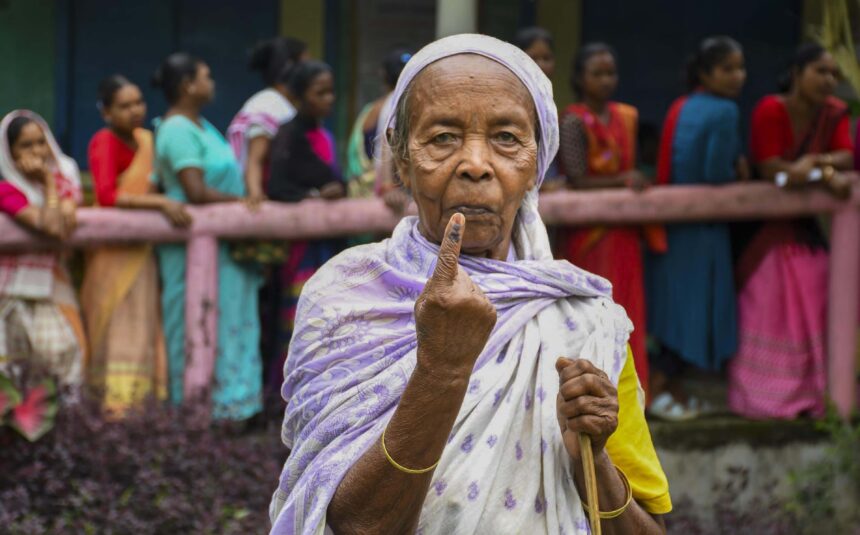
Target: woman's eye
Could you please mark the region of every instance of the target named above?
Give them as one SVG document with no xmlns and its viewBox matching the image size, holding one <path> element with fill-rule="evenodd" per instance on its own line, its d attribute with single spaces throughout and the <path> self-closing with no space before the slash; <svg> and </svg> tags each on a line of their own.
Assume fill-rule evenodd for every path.
<svg viewBox="0 0 860 535">
<path fill-rule="evenodd" d="M 432 141 L 436 144 L 448 144 L 452 143 L 455 139 L 453 134 L 447 133 L 441 133 L 433 137 Z"/>
<path fill-rule="evenodd" d="M 499 132 L 496 137 L 499 141 L 507 144 L 514 143 L 518 141 L 516 136 L 509 132 Z"/>
</svg>

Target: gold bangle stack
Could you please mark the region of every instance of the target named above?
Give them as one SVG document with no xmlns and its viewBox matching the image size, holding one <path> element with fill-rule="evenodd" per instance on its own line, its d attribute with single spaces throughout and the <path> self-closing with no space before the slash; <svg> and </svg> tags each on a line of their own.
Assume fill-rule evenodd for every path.
<svg viewBox="0 0 860 535">
<path fill-rule="evenodd" d="M 387 427 L 383 431 L 381 438 L 381 444 L 382 450 L 386 458 L 391 465 L 398 470 L 407 474 L 418 475 L 426 473 L 436 468 L 439 463 L 438 459 L 432 466 L 421 469 L 412 469 L 402 466 L 393 459 L 387 450 L 385 443 L 385 432 L 387 431 Z"/>
<path fill-rule="evenodd" d="M 48 196 L 45 202 L 45 206 L 52 209 L 57 208 L 59 205 L 59 200 L 58 196 L 54 195 L 50 195 L 52 196 Z"/>
<path fill-rule="evenodd" d="M 626 492 L 626 499 L 624 505 L 616 510 L 604 512 L 600 511 L 598 515 L 600 519 L 613 519 L 618 517 L 624 513 L 632 502 L 633 497 L 632 494 L 632 488 L 627 477 L 621 469 L 616 466 L 615 467 L 625 486 Z M 587 513 L 591 513 L 587 505 L 583 500 L 582 504 L 583 510 Z"/>
</svg>

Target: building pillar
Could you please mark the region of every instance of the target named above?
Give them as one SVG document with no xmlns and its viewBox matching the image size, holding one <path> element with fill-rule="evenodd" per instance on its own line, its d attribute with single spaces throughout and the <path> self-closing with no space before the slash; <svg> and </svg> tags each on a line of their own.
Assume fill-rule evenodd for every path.
<svg viewBox="0 0 860 535">
<path fill-rule="evenodd" d="M 436 21 L 436 39 L 448 36 L 463 33 L 476 33 L 478 30 L 478 4 L 477 0 L 437 0 Z"/>
</svg>

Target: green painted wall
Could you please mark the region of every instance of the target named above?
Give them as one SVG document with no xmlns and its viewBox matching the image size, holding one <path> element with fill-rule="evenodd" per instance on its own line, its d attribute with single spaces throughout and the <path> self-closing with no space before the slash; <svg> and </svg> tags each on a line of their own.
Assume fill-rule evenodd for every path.
<svg viewBox="0 0 860 535">
<path fill-rule="evenodd" d="M 0 115 L 17 108 L 31 109 L 39 113 L 52 125 L 54 117 L 55 22 L 54 17 L 54 2 L 50 0 L 0 0 L 0 65 L 3 69 L 2 81 L 0 81 Z"/>
<path fill-rule="evenodd" d="M 357 63 L 356 9 L 353 0 L 338 0 L 338 9 L 333 47 L 334 51 L 326 51 L 327 60 L 331 63 L 335 73 L 335 85 L 337 98 L 333 120 L 333 129 L 337 144 L 338 160 L 345 166 L 349 135 L 358 112 L 353 97 L 357 89 L 356 69 Z"/>
<path fill-rule="evenodd" d="M 295 37 L 308 43 L 309 51 L 314 58 L 324 58 L 324 0 L 281 0 L 280 9 L 280 35 Z"/>
<path fill-rule="evenodd" d="M 570 87 L 571 59 L 581 44 L 582 34 L 581 28 L 582 18 L 582 0 L 539 0 L 537 7 L 537 24 L 549 30 L 553 35 L 555 43 L 556 57 L 556 66 L 554 76 L 552 80 L 555 100 L 560 110 L 573 101 L 573 95 Z"/>
</svg>

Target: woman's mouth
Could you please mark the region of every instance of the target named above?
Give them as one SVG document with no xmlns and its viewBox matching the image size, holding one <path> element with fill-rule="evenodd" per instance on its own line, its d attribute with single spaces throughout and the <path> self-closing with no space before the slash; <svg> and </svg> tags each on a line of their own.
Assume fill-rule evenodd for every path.
<svg viewBox="0 0 860 535">
<path fill-rule="evenodd" d="M 460 205 L 451 208 L 452 213 L 460 212 L 466 217 L 477 217 L 491 215 L 495 214 L 491 209 L 485 206 L 475 205 Z"/>
</svg>

